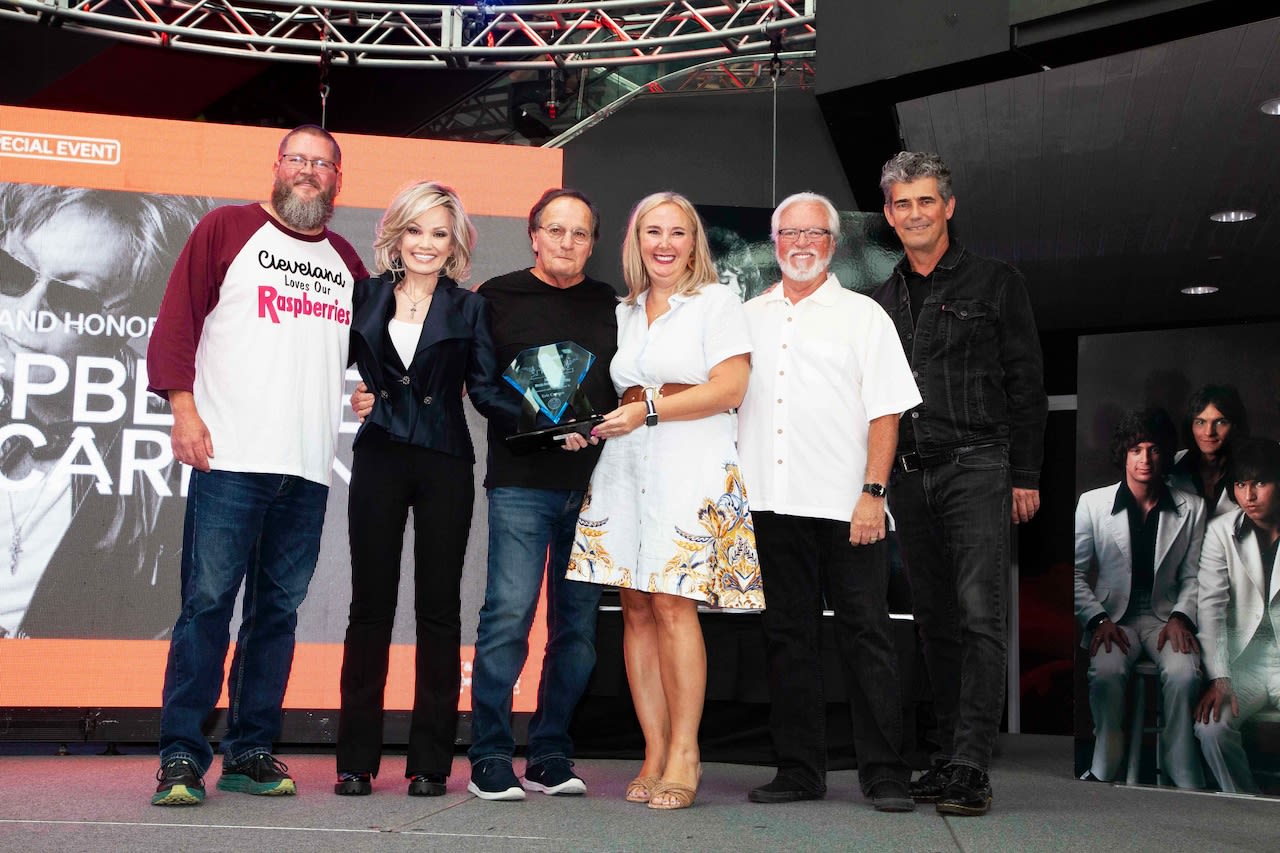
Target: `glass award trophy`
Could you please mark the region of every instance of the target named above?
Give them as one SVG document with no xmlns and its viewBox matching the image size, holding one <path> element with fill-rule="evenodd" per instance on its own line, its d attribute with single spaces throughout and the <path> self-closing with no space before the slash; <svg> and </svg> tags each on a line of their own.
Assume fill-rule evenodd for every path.
<svg viewBox="0 0 1280 853">
<path fill-rule="evenodd" d="M 581 385 L 596 356 L 572 341 L 561 342 L 528 348 L 520 352 L 504 372 L 503 377 L 522 397 L 519 432 L 504 439 L 511 452 L 522 454 L 544 449 L 561 447 L 571 432 L 588 437 L 592 427 L 603 420 L 603 416 L 596 415 Z"/>
</svg>

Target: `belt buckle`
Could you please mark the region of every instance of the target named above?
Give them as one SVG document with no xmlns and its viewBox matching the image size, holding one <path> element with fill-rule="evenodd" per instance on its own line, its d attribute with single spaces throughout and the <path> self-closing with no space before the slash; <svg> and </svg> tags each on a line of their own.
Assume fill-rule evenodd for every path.
<svg viewBox="0 0 1280 853">
<path fill-rule="evenodd" d="M 912 452 L 905 454 L 900 454 L 898 457 L 899 466 L 904 473 L 913 473 L 921 470 L 920 458 L 918 452 Z"/>
</svg>

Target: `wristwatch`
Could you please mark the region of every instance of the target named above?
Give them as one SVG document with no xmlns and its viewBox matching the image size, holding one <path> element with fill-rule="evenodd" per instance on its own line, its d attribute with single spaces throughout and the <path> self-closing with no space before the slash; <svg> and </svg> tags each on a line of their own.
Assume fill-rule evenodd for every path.
<svg viewBox="0 0 1280 853">
<path fill-rule="evenodd" d="M 645 425 L 648 427 L 656 426 L 659 420 L 656 408 L 656 393 L 657 389 L 652 386 L 646 386 L 643 391 L 644 395 L 644 401 L 646 408 Z"/>
<path fill-rule="evenodd" d="M 862 492 L 874 496 L 872 497 L 883 498 L 886 494 L 886 488 L 883 484 L 877 483 L 865 483 L 862 488 Z"/>
</svg>

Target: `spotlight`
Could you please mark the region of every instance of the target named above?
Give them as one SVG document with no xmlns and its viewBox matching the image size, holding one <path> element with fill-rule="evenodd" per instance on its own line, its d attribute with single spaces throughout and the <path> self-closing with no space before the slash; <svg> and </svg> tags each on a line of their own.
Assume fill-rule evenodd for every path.
<svg viewBox="0 0 1280 853">
<path fill-rule="evenodd" d="M 1257 214 L 1255 211 L 1244 209 L 1226 209 L 1211 214 L 1209 218 L 1213 221 L 1223 223 L 1236 223 L 1248 221 L 1256 218 Z"/>
<path fill-rule="evenodd" d="M 1197 296 L 1213 294 L 1219 291 L 1218 286 L 1208 285 L 1191 285 L 1180 289 L 1181 294 Z"/>
</svg>

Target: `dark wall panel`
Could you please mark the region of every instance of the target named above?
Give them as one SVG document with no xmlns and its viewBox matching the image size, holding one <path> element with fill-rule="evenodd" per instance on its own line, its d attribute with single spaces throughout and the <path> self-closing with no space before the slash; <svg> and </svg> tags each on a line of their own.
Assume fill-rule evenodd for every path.
<svg viewBox="0 0 1280 853">
<path fill-rule="evenodd" d="M 824 2 L 818 14 L 818 50 L 822 60 L 817 81 L 819 94 L 1001 53 L 1009 49 L 1009 5 L 991 0 L 898 0 L 894 2 Z"/>
</svg>

